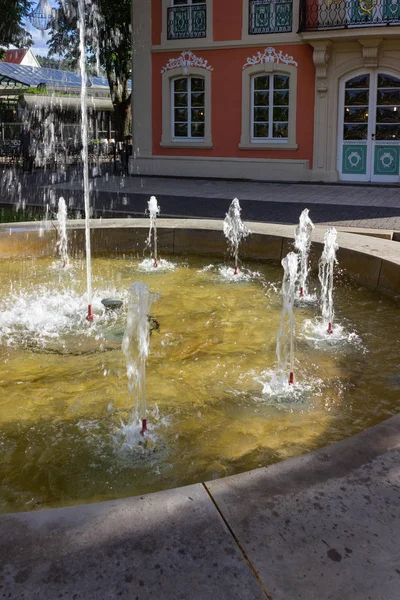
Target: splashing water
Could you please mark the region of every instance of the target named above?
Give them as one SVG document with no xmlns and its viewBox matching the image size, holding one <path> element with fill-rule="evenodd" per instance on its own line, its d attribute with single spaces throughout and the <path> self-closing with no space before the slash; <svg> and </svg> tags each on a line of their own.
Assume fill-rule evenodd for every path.
<svg viewBox="0 0 400 600">
<path fill-rule="evenodd" d="M 59 239 L 57 243 L 57 247 L 63 263 L 64 268 L 69 264 L 68 251 L 68 244 L 66 228 L 67 218 L 67 210 L 65 201 L 63 197 L 60 197 L 58 205 L 57 220 L 57 230 L 59 237 Z"/>
<path fill-rule="evenodd" d="M 142 435 L 147 429 L 146 384 L 146 360 L 149 354 L 150 338 L 150 328 L 148 316 L 152 303 L 158 299 L 160 294 L 152 293 L 144 283 L 139 281 L 131 284 L 128 307 L 127 322 L 122 343 L 122 349 L 126 358 L 129 398 L 135 405 L 135 420 L 141 419 L 142 423 Z"/>
<path fill-rule="evenodd" d="M 86 63 L 85 40 L 86 35 L 85 26 L 85 4 L 84 0 L 78 0 L 79 18 L 78 22 L 79 26 L 79 34 L 81 89 L 81 107 L 82 129 L 82 149 L 83 171 L 83 184 L 84 196 L 85 218 L 86 261 L 87 281 L 87 296 L 88 308 L 87 321 L 93 321 L 92 302 L 92 287 L 91 264 L 90 216 L 89 177 L 88 129 L 87 94 L 87 80 Z"/>
<path fill-rule="evenodd" d="M 284 272 L 282 287 L 283 304 L 279 331 L 278 335 L 276 348 L 277 360 L 277 376 L 283 382 L 286 377 L 288 362 L 290 371 L 289 378 L 289 384 L 294 384 L 294 316 L 293 309 L 295 296 L 296 284 L 298 276 L 298 255 L 291 251 L 282 261 Z"/>
<path fill-rule="evenodd" d="M 308 294 L 307 282 L 309 271 L 309 265 L 308 261 L 311 243 L 311 236 L 314 225 L 309 216 L 309 209 L 304 209 L 300 215 L 299 224 L 296 228 L 295 231 L 294 247 L 299 253 L 300 270 L 298 282 L 299 288 L 299 294 L 301 298 Z"/>
<path fill-rule="evenodd" d="M 324 236 L 324 248 L 319 263 L 319 280 L 321 284 L 321 304 L 322 318 L 329 334 L 333 333 L 332 325 L 334 317 L 333 298 L 333 276 L 334 266 L 337 262 L 336 253 L 339 247 L 336 241 L 337 239 L 337 232 L 334 227 L 330 227 L 326 232 Z"/>
<path fill-rule="evenodd" d="M 235 198 L 231 204 L 224 220 L 223 227 L 224 234 L 228 241 L 229 245 L 229 249 L 234 258 L 235 263 L 234 270 L 234 274 L 238 275 L 238 251 L 240 242 L 248 236 L 250 232 L 246 225 L 241 221 L 241 209 L 238 198 Z"/>
<path fill-rule="evenodd" d="M 153 232 L 153 253 L 154 267 L 158 267 L 157 242 L 157 235 L 156 220 L 157 216 L 160 212 L 160 207 L 158 206 L 156 197 L 152 196 L 148 203 L 148 208 L 150 219 L 150 225 L 149 232 L 147 240 L 147 247 L 151 248 L 152 234 Z"/>
</svg>

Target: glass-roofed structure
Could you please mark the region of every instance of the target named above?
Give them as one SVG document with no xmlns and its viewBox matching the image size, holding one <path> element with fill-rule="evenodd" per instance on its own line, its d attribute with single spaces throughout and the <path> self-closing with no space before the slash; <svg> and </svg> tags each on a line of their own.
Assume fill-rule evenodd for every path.
<svg viewBox="0 0 400 600">
<path fill-rule="evenodd" d="M 79 123 L 81 77 L 76 73 L 46 68 L 40 68 L 8 63 L 0 61 L 0 141 L 18 139 L 24 122 L 34 123 L 40 129 L 41 124 L 50 119 L 55 125 L 55 136 L 63 141 L 75 136 Z M 113 110 L 108 83 L 106 77 L 90 76 L 88 80 L 88 107 L 90 114 L 91 137 L 95 139 L 112 139 L 114 135 L 112 114 Z"/>
</svg>

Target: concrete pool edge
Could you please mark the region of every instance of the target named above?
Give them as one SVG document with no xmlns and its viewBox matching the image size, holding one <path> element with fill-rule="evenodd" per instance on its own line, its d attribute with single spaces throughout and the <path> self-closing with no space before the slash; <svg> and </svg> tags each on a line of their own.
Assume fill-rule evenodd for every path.
<svg viewBox="0 0 400 600">
<path fill-rule="evenodd" d="M 370 287 L 400 293 L 400 245 L 395 241 L 351 233 L 340 230 L 338 234 L 339 249 L 338 254 L 339 266 L 360 284 Z M 202 219 L 161 219 L 157 221 L 159 236 L 159 252 L 178 254 L 189 253 L 214 256 L 226 256 L 226 242 L 222 232 L 222 221 Z M 97 219 L 91 221 L 92 252 L 118 251 L 123 252 L 143 252 L 148 226 L 148 219 Z M 30 252 L 39 255 L 53 253 L 56 236 L 56 229 L 44 230 L 41 221 L 15 224 L 0 224 L 0 258 Z M 242 245 L 240 252 L 241 260 L 251 259 L 258 260 L 280 260 L 292 247 L 294 226 L 248 222 L 252 234 Z M 80 221 L 69 221 L 70 247 L 73 253 L 84 252 L 84 221 Z M 315 265 L 321 248 L 326 227 L 317 226 L 313 233 L 313 250 L 311 258 Z"/>
</svg>

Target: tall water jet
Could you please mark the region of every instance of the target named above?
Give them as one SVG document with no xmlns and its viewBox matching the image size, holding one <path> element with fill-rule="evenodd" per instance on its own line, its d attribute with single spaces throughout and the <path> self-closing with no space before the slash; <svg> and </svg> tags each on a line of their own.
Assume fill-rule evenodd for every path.
<svg viewBox="0 0 400 600">
<path fill-rule="evenodd" d="M 309 255 L 311 244 L 311 236 L 314 225 L 309 216 L 309 209 L 304 209 L 300 215 L 299 224 L 295 230 L 294 248 L 298 251 L 299 255 L 300 270 L 298 283 L 299 285 L 299 295 L 302 297 L 307 294 L 308 290 L 307 286 L 307 282 L 309 271 Z"/>
<path fill-rule="evenodd" d="M 148 208 L 150 219 L 150 225 L 149 232 L 147 240 L 147 246 L 151 249 L 152 234 L 153 232 L 153 253 L 154 267 L 158 267 L 158 262 L 157 239 L 157 229 L 156 222 L 157 216 L 160 212 L 160 208 L 158 204 L 155 196 L 152 196 L 148 203 Z"/>
<path fill-rule="evenodd" d="M 90 322 L 94 320 L 92 308 L 92 288 L 91 265 L 90 215 L 89 180 L 88 130 L 87 97 L 87 84 L 86 61 L 85 40 L 86 36 L 85 27 L 85 4 L 84 0 L 78 0 L 78 4 L 79 16 L 78 21 L 80 41 L 79 39 L 80 57 L 81 93 L 82 145 L 83 177 L 84 204 L 85 216 L 86 263 L 87 279 L 87 290 L 88 312 L 86 319 Z"/>
<path fill-rule="evenodd" d="M 60 197 L 58 205 L 57 220 L 57 230 L 59 238 L 57 243 L 57 247 L 60 255 L 63 262 L 63 266 L 66 267 L 69 261 L 68 256 L 68 244 L 66 227 L 67 221 L 67 210 L 65 201 L 63 197 Z"/>
<path fill-rule="evenodd" d="M 143 436 L 147 429 L 146 384 L 146 361 L 149 353 L 150 341 L 150 325 L 148 317 L 152 303 L 158 299 L 160 294 L 152 293 L 144 283 L 139 281 L 131 284 L 128 307 L 127 322 L 122 343 L 122 349 L 126 359 L 129 399 L 135 407 L 135 420 L 141 420 L 141 433 Z"/>
<path fill-rule="evenodd" d="M 319 263 L 319 280 L 321 284 L 321 308 L 323 321 L 327 326 L 327 330 L 329 334 L 333 333 L 332 325 L 334 317 L 333 298 L 333 280 L 334 266 L 337 262 L 336 253 L 339 247 L 336 241 L 337 239 L 337 232 L 334 227 L 330 227 L 326 232 L 324 236 L 324 248 Z"/>
<path fill-rule="evenodd" d="M 228 241 L 229 245 L 229 249 L 234 258 L 235 265 L 234 266 L 234 273 L 236 276 L 239 272 L 238 265 L 238 253 L 240 242 L 248 236 L 250 232 L 246 225 L 241 221 L 241 209 L 238 198 L 235 198 L 231 204 L 224 220 L 223 227 L 224 234 Z"/>
<path fill-rule="evenodd" d="M 277 358 L 277 369 L 278 375 L 283 383 L 286 374 L 289 362 L 289 384 L 293 385 L 295 383 L 294 370 L 294 314 L 293 310 L 295 297 L 296 285 L 298 277 L 298 254 L 291 252 L 281 261 L 284 271 L 282 286 L 282 292 L 283 302 L 279 333 L 278 334 L 276 350 Z"/>
</svg>

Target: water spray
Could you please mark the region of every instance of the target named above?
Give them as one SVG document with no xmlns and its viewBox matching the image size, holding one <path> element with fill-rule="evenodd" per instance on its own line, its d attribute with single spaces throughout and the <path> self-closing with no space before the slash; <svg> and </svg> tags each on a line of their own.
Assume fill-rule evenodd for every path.
<svg viewBox="0 0 400 600">
<path fill-rule="evenodd" d="M 128 382 L 128 396 L 130 401 L 134 406 L 135 416 L 135 420 L 141 422 L 141 435 L 145 435 L 147 428 L 146 382 L 146 361 L 149 353 L 150 345 L 150 325 L 148 317 L 152 303 L 158 299 L 160 294 L 150 292 L 147 286 L 142 282 L 136 282 L 131 285 L 128 306 L 127 322 L 122 343 L 122 350 L 126 358 L 126 363 Z"/>
<path fill-rule="evenodd" d="M 89 185 L 89 173 L 88 132 L 87 93 L 86 53 L 85 48 L 85 39 L 86 35 L 85 26 L 85 4 L 84 0 L 78 0 L 79 20 L 78 18 L 79 32 L 80 64 L 81 86 L 81 108 L 82 130 L 82 150 L 83 172 L 83 183 L 85 216 L 85 227 L 87 286 L 88 313 L 85 319 L 91 323 L 94 319 L 92 309 L 92 289 L 91 266 L 91 251 L 90 228 L 90 208 Z"/>
<path fill-rule="evenodd" d="M 334 310 L 333 305 L 333 280 L 334 266 L 337 262 L 336 253 L 339 247 L 337 243 L 337 232 L 334 227 L 330 227 L 326 232 L 324 236 L 324 248 L 319 263 L 319 278 L 321 285 L 321 304 L 322 318 L 325 324 L 327 324 L 327 333 L 332 335 L 333 331 Z"/>
<path fill-rule="evenodd" d="M 64 268 L 67 266 L 69 261 L 68 256 L 68 243 L 66 230 L 67 218 L 67 210 L 65 201 L 63 197 L 60 197 L 58 207 L 56 227 L 59 238 L 57 243 L 57 247 L 63 263 Z"/>
<path fill-rule="evenodd" d="M 300 215 L 299 224 L 295 230 L 294 248 L 299 252 L 300 271 L 299 276 L 299 296 L 302 297 L 307 294 L 307 282 L 309 271 L 309 266 L 308 261 L 311 244 L 311 236 L 314 225 L 309 217 L 309 209 L 304 209 Z"/>
<path fill-rule="evenodd" d="M 293 311 L 296 287 L 296 283 L 298 278 L 298 257 L 297 253 L 291 252 L 281 261 L 284 271 L 282 286 L 282 294 L 283 302 L 280 326 L 277 341 L 276 351 L 277 355 L 277 369 L 278 375 L 282 381 L 286 380 L 287 374 L 287 368 L 289 365 L 289 377 L 288 382 L 291 386 L 295 384 L 294 367 L 294 313 Z"/>
<path fill-rule="evenodd" d="M 146 244 L 149 248 L 151 247 L 152 233 L 153 231 L 153 264 L 154 268 L 158 268 L 158 260 L 157 237 L 157 227 L 156 222 L 157 216 L 160 212 L 160 208 L 158 204 L 155 196 L 152 196 L 148 203 L 148 208 L 150 219 L 150 225 L 149 232 Z"/>
<path fill-rule="evenodd" d="M 224 234 L 228 241 L 229 249 L 234 258 L 234 275 L 239 275 L 238 258 L 238 251 L 240 242 L 248 236 L 250 232 L 246 225 L 241 221 L 241 209 L 238 198 L 235 198 L 232 202 L 229 208 L 223 223 L 223 228 Z"/>
</svg>

